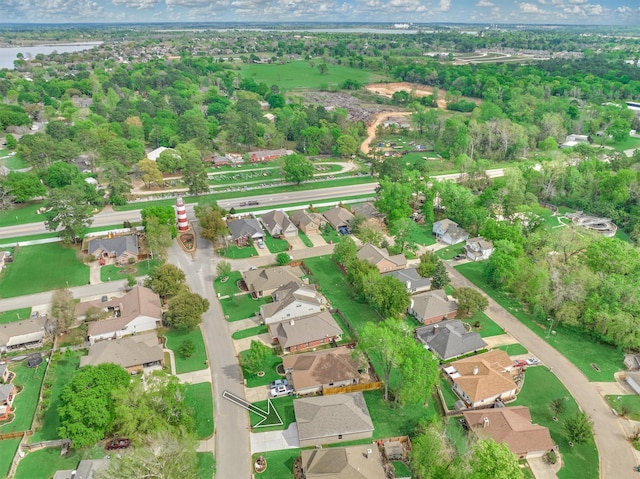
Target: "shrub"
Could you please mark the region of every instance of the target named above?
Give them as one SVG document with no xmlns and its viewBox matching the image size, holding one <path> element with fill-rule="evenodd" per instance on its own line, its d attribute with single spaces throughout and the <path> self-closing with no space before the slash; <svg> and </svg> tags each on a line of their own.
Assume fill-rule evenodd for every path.
<svg viewBox="0 0 640 479">
<path fill-rule="evenodd" d="M 195 351 L 195 345 L 192 340 L 188 339 L 186 339 L 181 343 L 179 347 L 178 352 L 181 358 L 186 359 L 191 357 Z"/>
<path fill-rule="evenodd" d="M 555 464 L 557 461 L 557 457 L 555 451 L 551 450 L 545 454 L 545 458 L 549 464 Z"/>
</svg>

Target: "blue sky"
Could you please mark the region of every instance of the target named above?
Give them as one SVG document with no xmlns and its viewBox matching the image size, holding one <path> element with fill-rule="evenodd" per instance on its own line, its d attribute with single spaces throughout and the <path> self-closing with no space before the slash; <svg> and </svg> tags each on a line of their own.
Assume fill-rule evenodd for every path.
<svg viewBox="0 0 640 479">
<path fill-rule="evenodd" d="M 122 22 L 265 21 L 280 22 L 313 21 L 412 22 L 529 23 L 624 25 L 640 25 L 640 0 L 352 0 L 0 0 L 0 23 L 45 22 Z"/>
</svg>

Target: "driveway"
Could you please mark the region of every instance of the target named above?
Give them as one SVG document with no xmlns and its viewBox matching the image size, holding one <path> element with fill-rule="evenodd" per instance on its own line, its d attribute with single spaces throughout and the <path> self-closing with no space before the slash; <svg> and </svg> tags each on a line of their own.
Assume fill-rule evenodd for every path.
<svg viewBox="0 0 640 479">
<path fill-rule="evenodd" d="M 309 234 L 307 235 L 310 240 L 313 244 L 315 246 L 325 246 L 328 244 L 325 240 L 321 235 L 316 233 L 317 234 Z"/>
<path fill-rule="evenodd" d="M 495 348 L 499 346 L 514 344 L 519 343 L 514 337 L 507 333 L 508 334 L 502 334 L 494 336 L 482 338 L 487 344 L 489 348 Z"/>
<path fill-rule="evenodd" d="M 492 320 L 505 329 L 535 357 L 539 358 L 558 378 L 568 390 L 580 406 L 592 419 L 595 439 L 600 458 L 600 477 L 604 479 L 614 478 L 619 479 L 637 479 L 638 474 L 635 469 L 638 463 L 635 452 L 627 438 L 623 423 L 613 415 L 608 405 L 593 384 L 589 382 L 582 372 L 565 357 L 499 305 L 492 298 L 488 297 L 489 307 L 486 313 Z M 445 262 L 454 287 L 466 287 L 477 288 L 449 264 Z"/>
<path fill-rule="evenodd" d="M 553 465 L 548 464 L 546 460 L 542 457 L 536 457 L 527 459 L 527 463 L 529 464 L 530 468 L 536 479 L 557 479 L 555 468 L 559 464 Z"/>
<path fill-rule="evenodd" d="M 260 433 L 250 433 L 251 454 L 263 452 L 274 451 L 285 449 L 299 448 L 300 444 L 298 438 L 298 432 L 297 423 L 294 422 L 289 426 L 287 430 L 275 431 Z"/>
<path fill-rule="evenodd" d="M 299 236 L 294 236 L 296 237 L 292 237 L 286 238 L 287 242 L 291 245 L 291 249 L 294 250 L 305 249 L 307 246 L 304 244 Z"/>
</svg>

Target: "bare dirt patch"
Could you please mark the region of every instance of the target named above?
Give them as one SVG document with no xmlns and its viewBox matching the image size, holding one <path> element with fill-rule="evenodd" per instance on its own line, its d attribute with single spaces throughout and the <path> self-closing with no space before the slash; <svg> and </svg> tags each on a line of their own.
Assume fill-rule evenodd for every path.
<svg viewBox="0 0 640 479">
<path fill-rule="evenodd" d="M 372 93 L 386 97 L 391 98 L 393 94 L 399 91 L 405 91 L 417 97 L 425 97 L 433 94 L 433 88 L 429 86 L 404 82 L 400 82 L 396 83 L 376 83 L 365 86 L 366 89 Z M 438 90 L 438 96 L 437 103 L 439 108 L 446 109 L 445 95 L 447 93 L 443 90 Z"/>
</svg>

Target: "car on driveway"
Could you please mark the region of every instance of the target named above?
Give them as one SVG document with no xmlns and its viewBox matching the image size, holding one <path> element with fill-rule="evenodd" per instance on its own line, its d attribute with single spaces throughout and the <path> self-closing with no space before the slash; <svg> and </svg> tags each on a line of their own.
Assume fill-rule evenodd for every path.
<svg viewBox="0 0 640 479">
<path fill-rule="evenodd" d="M 514 360 L 514 367 L 524 368 L 527 366 L 527 362 L 525 360 L 521 359 L 518 359 Z"/>
<path fill-rule="evenodd" d="M 526 364 L 530 366 L 532 366 L 540 364 L 540 360 L 539 360 L 536 358 L 529 358 L 527 359 L 526 360 Z"/>
<path fill-rule="evenodd" d="M 107 442 L 105 449 L 110 450 L 124 449 L 129 447 L 130 445 L 130 440 L 126 438 L 117 438 L 119 439 L 114 439 Z"/>
<path fill-rule="evenodd" d="M 293 389 L 292 387 L 287 385 L 287 386 L 282 385 L 271 389 L 270 392 L 270 396 L 274 398 L 277 397 L 289 396 L 293 393 Z"/>
<path fill-rule="evenodd" d="M 285 386 L 285 387 L 289 385 L 288 381 L 285 379 L 279 379 L 272 381 L 269 385 L 270 390 L 279 386 Z"/>
</svg>

